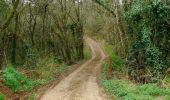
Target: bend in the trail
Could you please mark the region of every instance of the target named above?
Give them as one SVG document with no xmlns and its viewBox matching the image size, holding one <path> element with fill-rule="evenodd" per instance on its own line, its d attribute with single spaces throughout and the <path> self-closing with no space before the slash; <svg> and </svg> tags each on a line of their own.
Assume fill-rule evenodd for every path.
<svg viewBox="0 0 170 100">
<path fill-rule="evenodd" d="M 91 49 L 92 53 L 92 58 L 83 64 L 76 70 L 58 84 L 53 88 L 46 91 L 44 95 L 42 96 L 40 100 L 106 100 L 106 96 L 101 90 L 97 82 L 97 78 L 99 77 L 98 73 L 100 73 L 102 65 L 106 56 L 105 55 L 99 44 L 93 40 L 89 38 L 86 38 L 87 42 Z"/>
</svg>

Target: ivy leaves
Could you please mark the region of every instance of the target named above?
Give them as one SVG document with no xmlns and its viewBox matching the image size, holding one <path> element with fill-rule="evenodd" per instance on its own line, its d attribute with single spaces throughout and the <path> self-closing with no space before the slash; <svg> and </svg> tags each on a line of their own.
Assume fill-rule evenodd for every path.
<svg viewBox="0 0 170 100">
<path fill-rule="evenodd" d="M 139 56 L 138 57 L 139 60 L 140 58 L 141 62 L 140 64 L 138 63 L 137 67 L 144 66 L 144 69 L 151 69 L 149 70 L 154 73 L 151 74 L 159 73 L 162 73 L 166 67 L 165 64 L 166 63 L 168 58 L 164 59 L 163 60 L 164 54 L 163 52 L 165 52 L 163 48 L 168 46 L 164 42 L 169 40 L 168 39 L 164 37 L 170 36 L 168 30 L 166 26 L 165 28 L 165 19 L 168 19 L 166 5 L 161 1 L 160 0 L 146 1 L 136 0 L 132 6 L 128 9 L 125 15 L 126 19 L 129 24 L 128 32 L 129 31 L 131 31 L 130 35 L 131 34 L 135 35 L 136 39 L 132 42 L 132 48 L 130 55 L 128 56 L 132 58 L 130 59 L 138 59 L 133 57 Z M 133 67 L 134 68 L 133 66 L 129 66 L 129 67 Z M 139 65 L 141 64 L 142 62 L 142 65 Z M 139 52 L 137 53 L 134 52 Z"/>
</svg>

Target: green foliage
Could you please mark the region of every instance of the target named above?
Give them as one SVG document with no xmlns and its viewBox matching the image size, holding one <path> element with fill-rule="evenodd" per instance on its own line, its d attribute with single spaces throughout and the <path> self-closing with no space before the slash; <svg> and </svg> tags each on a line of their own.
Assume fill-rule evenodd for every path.
<svg viewBox="0 0 170 100">
<path fill-rule="evenodd" d="M 137 88 L 138 92 L 146 95 L 158 96 L 165 95 L 170 95 L 170 89 L 164 88 L 166 89 L 155 86 L 157 85 L 151 84 L 146 84 L 144 85 L 138 86 Z"/>
<path fill-rule="evenodd" d="M 160 73 L 164 72 L 168 66 L 169 61 L 168 60 L 168 56 L 170 52 L 166 50 L 170 49 L 170 45 L 168 43 L 170 35 L 168 30 L 169 30 L 166 20 L 167 18 L 168 20 L 168 16 L 167 14 L 168 10 L 165 3 L 164 3 L 160 0 L 151 0 L 147 1 L 143 0 L 136 0 L 132 6 L 128 9 L 125 15 L 128 23 L 129 28 L 128 29 L 130 37 L 133 37 L 132 46 L 129 56 L 128 62 L 131 70 L 144 69 L 149 69 L 151 72 L 153 77 L 160 77 Z"/>
<path fill-rule="evenodd" d="M 89 47 L 86 45 L 85 44 L 84 51 L 84 58 L 86 59 L 90 59 L 91 58 L 91 54 L 90 47 Z"/>
<path fill-rule="evenodd" d="M 37 65 L 36 63 L 37 68 L 35 69 L 38 74 L 39 72 L 39 76 L 34 76 L 36 77 L 48 80 L 54 79 L 54 75 L 56 75 L 57 69 L 57 65 L 58 67 L 59 63 L 55 61 L 54 57 L 44 57 L 46 58 L 41 58 L 37 60 Z"/>
<path fill-rule="evenodd" d="M 51 2 L 48 0 L 44 1 L 40 0 L 36 1 L 30 1 L 29 3 L 23 2 L 16 0 L 11 1 L 7 0 L 0 0 L 0 28 L 1 32 L 0 37 L 0 57 L 1 55 L 0 63 L 1 63 L 0 67 L 2 67 L 4 63 L 13 61 L 13 63 L 21 64 L 25 64 L 25 66 L 31 69 L 37 67 L 37 60 L 40 57 L 44 57 L 52 55 L 58 60 L 65 63 L 70 64 L 78 60 L 83 59 L 83 52 L 84 44 L 83 37 L 84 33 L 83 28 L 83 17 L 80 10 L 77 9 L 80 8 L 71 1 L 70 0 L 66 7 L 63 3 L 61 4 L 57 3 L 57 8 L 55 3 Z M 52 14 L 47 13 L 54 7 Z M 69 10 L 70 10 L 71 16 L 66 16 Z M 65 12 L 64 12 L 59 8 L 65 9 Z M 63 18 L 66 21 L 62 22 Z M 60 1 L 55 1 L 58 2 Z M 82 5 L 77 5 L 80 6 Z M 72 9 L 67 9 L 70 8 Z"/>
<path fill-rule="evenodd" d="M 6 18 L 8 14 L 7 11 L 8 13 L 9 9 L 8 7 L 9 7 L 4 0 L 1 0 L 0 3 L 0 22 L 5 20 L 3 19 Z M 3 21 L 2 25 L 4 23 Z M 6 12 L 5 13 L 5 11 L 6 11 Z M 0 25 L 1 25 L 1 24 L 0 23 Z"/>
<path fill-rule="evenodd" d="M 105 62 L 104 65 L 102 72 L 102 78 L 105 79 L 109 79 L 109 72 L 108 74 L 109 70 L 109 63 Z"/>
<path fill-rule="evenodd" d="M 9 86 L 14 92 L 26 91 L 30 91 L 36 86 L 41 85 L 46 83 L 46 81 L 44 80 L 32 80 L 28 78 L 24 75 L 19 72 L 13 68 L 11 67 L 6 68 L 3 72 L 3 76 L 5 84 Z"/>
<path fill-rule="evenodd" d="M 122 70 L 124 67 L 124 61 L 121 57 L 117 56 L 113 49 L 113 46 L 111 45 L 107 45 L 106 43 L 105 47 L 106 48 L 104 48 L 108 55 L 109 57 L 109 61 L 110 59 L 112 61 L 112 65 L 114 70 Z M 110 63 L 109 62 L 108 60 L 107 64 L 105 64 L 106 66 Z"/>
<path fill-rule="evenodd" d="M 159 87 L 155 84 L 135 84 L 131 82 L 130 82 L 127 80 L 119 80 L 115 78 L 110 79 L 109 76 L 108 71 L 109 73 L 109 65 L 110 64 L 106 63 L 105 64 L 102 71 L 103 85 L 104 88 L 106 92 L 114 98 L 115 98 L 115 95 L 118 100 L 156 100 L 154 99 L 159 100 L 160 97 L 166 99 L 164 100 L 169 100 L 170 96 L 170 88 L 161 88 Z"/>
<path fill-rule="evenodd" d="M 28 98 L 28 100 L 36 100 L 35 97 L 36 99 L 36 94 L 35 93 L 31 93 L 31 94 Z"/>
<path fill-rule="evenodd" d="M 166 89 L 160 88 L 153 84 L 139 85 L 135 85 L 124 80 L 118 80 L 114 79 L 116 80 L 105 80 L 103 81 L 103 85 L 106 91 L 112 95 L 113 96 L 115 95 L 122 100 L 155 100 L 157 98 L 162 96 L 163 97 L 168 98 L 168 97 L 170 94 L 170 89 Z"/>
<path fill-rule="evenodd" d="M 5 100 L 5 95 L 0 92 L 0 100 Z"/>
<path fill-rule="evenodd" d="M 58 73 L 62 73 L 66 72 L 69 68 L 69 66 L 63 63 L 64 64 L 61 64 L 58 68 L 57 66 L 57 71 Z"/>
<path fill-rule="evenodd" d="M 32 48 L 28 47 L 27 51 L 26 52 L 26 61 L 25 65 L 28 66 L 32 67 L 30 68 L 35 68 L 37 63 L 36 61 L 38 57 L 37 56 L 36 54 L 39 54 L 35 52 L 36 51 Z"/>
<path fill-rule="evenodd" d="M 170 83 L 170 77 L 166 77 L 165 80 L 167 83 Z"/>
<path fill-rule="evenodd" d="M 3 76 L 6 84 L 10 86 L 14 92 L 16 92 L 22 89 L 22 88 L 27 86 L 27 85 L 22 87 L 22 84 L 21 86 L 22 82 L 25 84 L 29 84 L 29 87 L 31 83 L 32 84 L 31 82 L 30 84 L 30 81 L 24 76 L 13 68 L 8 68 L 4 70 L 3 73 L 4 73 Z"/>
<path fill-rule="evenodd" d="M 64 73 L 70 69 L 71 67 L 68 65 L 64 63 L 62 63 L 56 62 L 54 58 L 52 57 L 48 57 L 44 58 L 40 58 L 38 61 L 37 59 L 37 68 L 35 69 L 36 71 L 37 74 L 38 72 L 38 76 L 34 76 L 36 77 L 50 81 L 55 79 L 59 77 L 57 76 L 60 75 Z"/>
</svg>

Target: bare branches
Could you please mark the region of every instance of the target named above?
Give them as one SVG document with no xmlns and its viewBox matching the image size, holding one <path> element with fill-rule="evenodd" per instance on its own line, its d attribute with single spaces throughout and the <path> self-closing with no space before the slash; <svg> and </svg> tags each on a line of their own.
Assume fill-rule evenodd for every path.
<svg viewBox="0 0 170 100">
<path fill-rule="evenodd" d="M 91 0 L 93 1 L 101 6 L 109 12 L 115 17 L 116 17 L 116 16 L 115 12 L 108 7 L 106 7 L 108 6 L 104 4 L 99 0 Z"/>
<path fill-rule="evenodd" d="M 12 0 L 13 8 L 10 14 L 4 24 L 3 24 L 1 29 L 2 31 L 6 29 L 10 23 L 16 12 L 16 10 L 19 4 L 19 0 Z"/>
</svg>

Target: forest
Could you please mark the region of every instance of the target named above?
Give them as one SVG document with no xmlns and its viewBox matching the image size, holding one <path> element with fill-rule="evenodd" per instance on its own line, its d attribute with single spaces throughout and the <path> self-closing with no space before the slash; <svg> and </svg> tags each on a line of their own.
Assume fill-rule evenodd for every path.
<svg viewBox="0 0 170 100">
<path fill-rule="evenodd" d="M 0 100 L 170 100 L 170 0 L 0 0 Z"/>
</svg>

